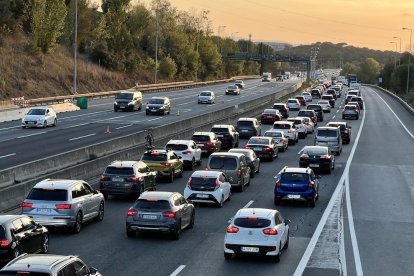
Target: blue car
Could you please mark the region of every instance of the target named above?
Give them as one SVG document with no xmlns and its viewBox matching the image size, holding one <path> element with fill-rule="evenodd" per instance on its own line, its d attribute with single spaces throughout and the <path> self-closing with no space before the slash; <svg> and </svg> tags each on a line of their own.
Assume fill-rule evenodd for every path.
<svg viewBox="0 0 414 276">
<path fill-rule="evenodd" d="M 308 202 L 310 207 L 315 207 L 315 203 L 318 198 L 319 181 L 320 177 L 319 175 L 315 175 L 312 169 L 308 168 L 304 168 L 290 167 L 290 168 L 286 166 L 281 170 L 277 176 L 275 176 L 276 182 L 274 192 L 274 201 L 275 205 L 279 205 L 283 201 L 304 201 Z"/>
</svg>

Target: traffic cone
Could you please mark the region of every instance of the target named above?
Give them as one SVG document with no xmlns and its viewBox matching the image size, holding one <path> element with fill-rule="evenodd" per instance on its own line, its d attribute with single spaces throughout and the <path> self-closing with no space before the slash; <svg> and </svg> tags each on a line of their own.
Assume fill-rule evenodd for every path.
<svg viewBox="0 0 414 276">
<path fill-rule="evenodd" d="M 180 116 L 180 111 L 178 110 L 176 114 L 176 116 Z"/>
<path fill-rule="evenodd" d="M 108 125 L 105 132 L 105 134 L 110 134 L 110 132 L 111 134 L 110 129 Z"/>
</svg>

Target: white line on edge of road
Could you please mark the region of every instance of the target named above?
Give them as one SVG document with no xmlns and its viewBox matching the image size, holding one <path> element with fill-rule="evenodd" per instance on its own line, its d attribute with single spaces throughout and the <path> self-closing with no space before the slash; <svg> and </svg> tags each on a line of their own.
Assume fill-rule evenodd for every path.
<svg viewBox="0 0 414 276">
<path fill-rule="evenodd" d="M 128 125 L 122 126 L 115 128 L 116 130 L 128 127 L 132 126 L 132 124 Z"/>
<path fill-rule="evenodd" d="M 96 135 L 96 133 L 92 133 L 94 134 L 90 134 L 82 136 L 69 139 L 69 141 L 72 141 L 88 137 Z"/>
<path fill-rule="evenodd" d="M 304 149 L 306 146 L 304 146 L 298 153 L 298 155 L 301 154 L 301 153 Z"/>
<path fill-rule="evenodd" d="M 250 200 L 243 208 L 247 208 L 254 203 L 254 200 Z"/>
<path fill-rule="evenodd" d="M 13 126 L 11 127 L 1 128 L 0 131 L 11 129 L 15 128 L 19 128 L 22 126 Z"/>
<path fill-rule="evenodd" d="M 180 265 L 174 272 L 169 275 L 171 276 L 175 276 L 179 274 L 186 266 L 184 265 Z"/>
<path fill-rule="evenodd" d="M 37 133 L 26 135 L 20 136 L 16 138 L 19 139 L 28 137 L 42 134 L 47 133 L 45 132 L 40 132 L 38 133 Z"/>
<path fill-rule="evenodd" d="M 324 227 L 327 221 L 329 215 L 334 205 L 336 199 L 340 194 L 343 187 L 343 183 L 346 185 L 345 179 L 348 178 L 349 170 L 356 148 L 359 142 L 359 139 L 363 129 L 365 120 L 366 112 L 364 112 L 360 128 L 359 130 L 350 154 L 346 163 L 346 165 L 342 175 L 328 204 L 304 253 L 293 275 L 296 276 L 301 276 L 303 273 L 319 238 Z M 352 209 L 350 214 L 349 211 L 351 208 L 347 201 L 348 220 L 349 224 L 350 232 L 354 231 L 354 237 L 351 233 L 351 240 L 354 254 L 354 258 L 356 270 L 358 276 L 362 276 L 363 274 L 357 242 L 353 221 L 352 213 Z M 349 186 L 344 188 L 349 189 Z M 351 219 L 353 223 L 350 223 Z"/>
<path fill-rule="evenodd" d="M 0 159 L 12 156 L 16 155 L 16 153 L 11 153 L 13 154 L 3 155 L 5 156 L 0 156 Z"/>
</svg>

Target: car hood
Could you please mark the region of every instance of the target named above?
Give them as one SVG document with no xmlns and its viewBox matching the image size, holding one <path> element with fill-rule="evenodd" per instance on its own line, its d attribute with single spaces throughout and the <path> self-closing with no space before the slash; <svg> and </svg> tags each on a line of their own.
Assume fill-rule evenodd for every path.
<svg viewBox="0 0 414 276">
<path fill-rule="evenodd" d="M 25 115 L 24 120 L 29 121 L 35 121 L 39 119 L 44 119 L 45 117 L 45 115 Z"/>
</svg>

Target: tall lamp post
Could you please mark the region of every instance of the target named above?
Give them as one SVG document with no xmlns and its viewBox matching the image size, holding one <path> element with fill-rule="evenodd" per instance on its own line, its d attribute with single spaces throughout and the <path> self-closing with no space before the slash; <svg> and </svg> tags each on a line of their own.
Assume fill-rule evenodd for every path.
<svg viewBox="0 0 414 276">
<path fill-rule="evenodd" d="M 395 44 L 395 47 L 397 53 L 397 42 L 393 41 L 389 42 L 391 44 Z M 396 68 L 396 52 L 394 55 L 394 68 Z"/>
<path fill-rule="evenodd" d="M 408 64 L 407 77 L 407 81 L 406 92 L 408 95 L 409 89 L 409 81 L 410 73 L 410 69 L 411 59 L 410 61 L 411 53 L 411 48 L 412 32 L 412 28 L 404 28 L 406 27 L 402 28 L 402 30 L 409 30 L 410 32 L 410 44 L 408 54 Z"/>
<path fill-rule="evenodd" d="M 401 37 L 394 36 L 393 38 L 395 39 L 399 39 L 399 53 L 401 56 Z M 399 62 L 398 64 L 400 67 L 401 63 L 401 59 L 399 59 Z"/>
<path fill-rule="evenodd" d="M 77 44 L 78 20 L 78 9 L 77 0 L 75 0 L 75 20 L 74 43 L 74 65 L 73 90 L 73 94 L 76 95 L 77 95 Z"/>
</svg>

